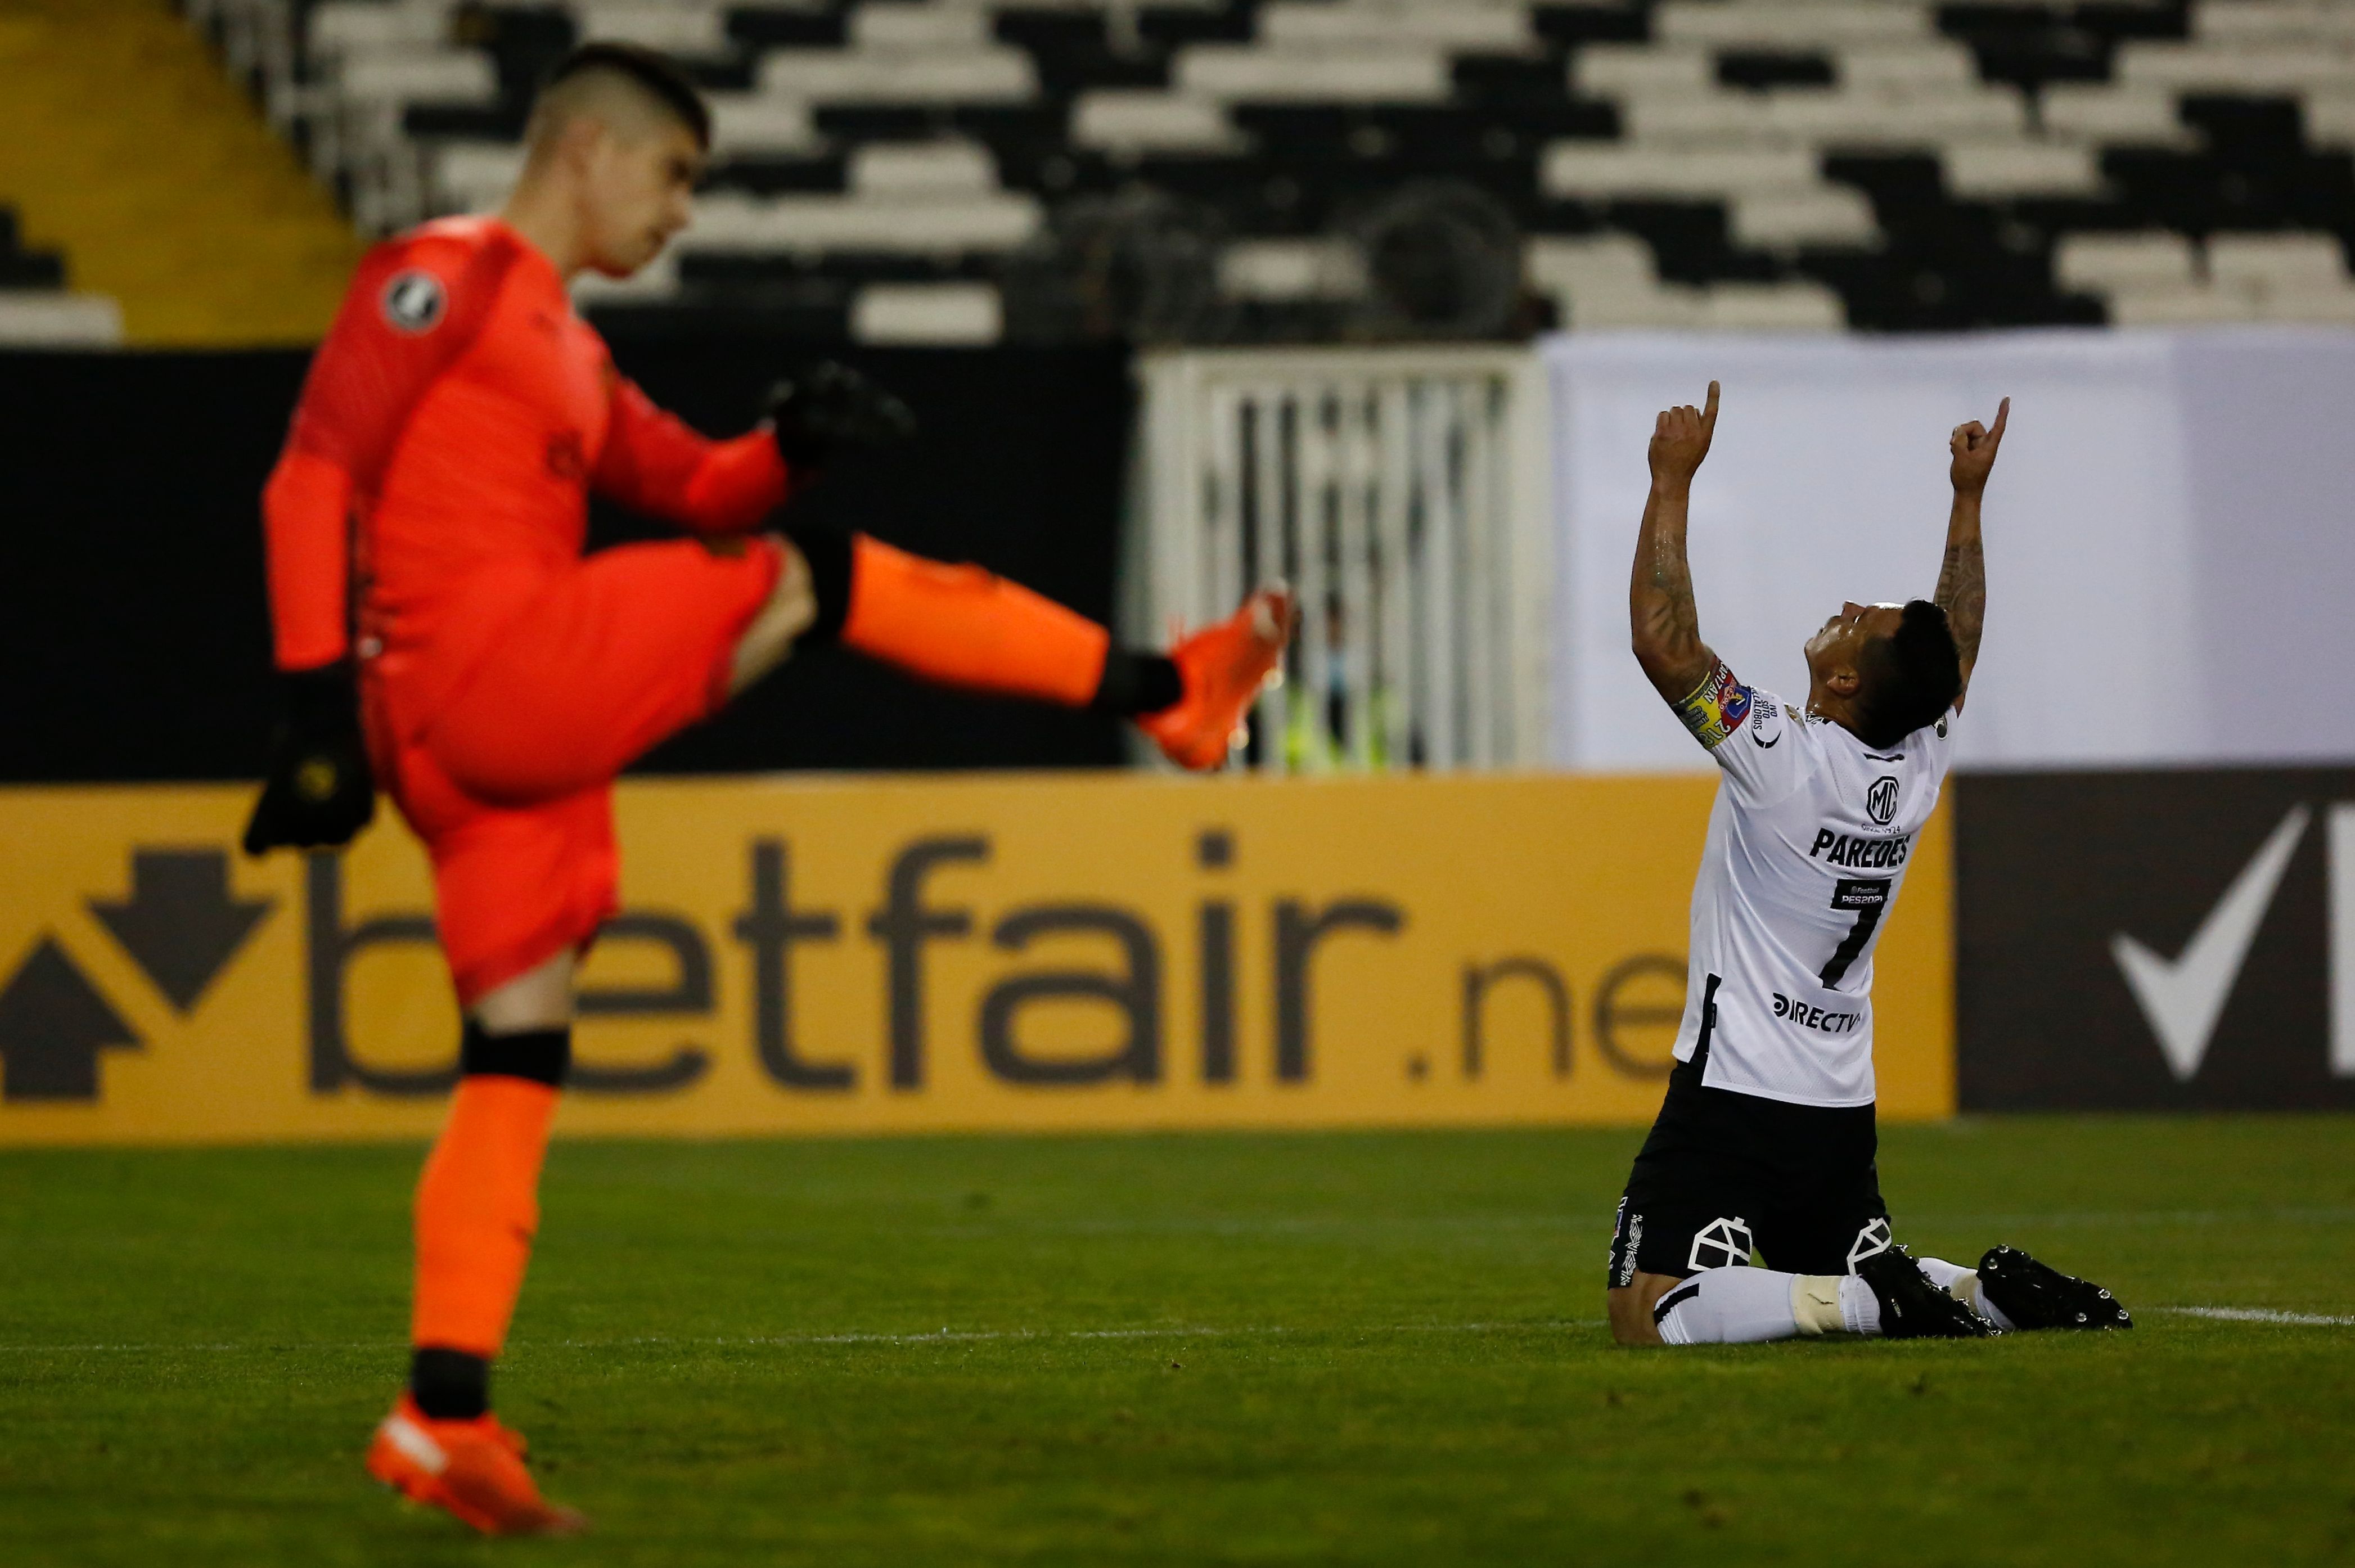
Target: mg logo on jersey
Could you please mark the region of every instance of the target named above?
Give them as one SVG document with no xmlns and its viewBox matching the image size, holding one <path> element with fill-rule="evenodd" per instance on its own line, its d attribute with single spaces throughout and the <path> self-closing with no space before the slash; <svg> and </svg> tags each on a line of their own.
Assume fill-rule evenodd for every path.
<svg viewBox="0 0 2355 1568">
<path fill-rule="evenodd" d="M 1884 775 L 1874 781 L 1866 795 L 1866 809 L 1871 820 L 1880 826 L 1889 826 L 1896 814 L 1899 783 L 1895 776 Z"/>
<path fill-rule="evenodd" d="M 387 320 L 399 330 L 411 334 L 422 334 L 439 324 L 446 309 L 446 293 L 441 281 L 429 272 L 409 271 L 396 275 L 387 285 L 382 297 L 382 308 Z"/>
</svg>

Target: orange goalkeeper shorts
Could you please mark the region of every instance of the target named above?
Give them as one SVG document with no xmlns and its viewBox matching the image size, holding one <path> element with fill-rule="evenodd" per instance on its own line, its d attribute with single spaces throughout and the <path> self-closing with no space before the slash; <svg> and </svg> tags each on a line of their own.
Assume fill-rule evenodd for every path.
<svg viewBox="0 0 2355 1568">
<path fill-rule="evenodd" d="M 463 671 L 436 667 L 434 643 L 389 655 L 369 666 L 368 716 L 379 781 L 426 846 L 434 872 L 439 937 L 463 1008 L 568 948 L 583 952 L 617 905 L 618 855 L 613 820 L 612 782 L 625 765 L 671 734 L 710 715 L 726 700 L 735 644 L 773 592 L 783 559 L 776 544 L 763 538 L 736 555 L 715 555 L 693 540 L 622 547 L 587 558 L 538 582 Z M 423 691 L 435 699 L 422 709 L 405 699 Z"/>
</svg>

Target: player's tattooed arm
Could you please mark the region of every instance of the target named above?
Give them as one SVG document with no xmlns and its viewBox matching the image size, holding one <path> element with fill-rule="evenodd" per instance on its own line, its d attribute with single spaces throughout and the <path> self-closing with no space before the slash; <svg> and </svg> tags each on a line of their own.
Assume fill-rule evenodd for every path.
<svg viewBox="0 0 2355 1568">
<path fill-rule="evenodd" d="M 1973 421 L 1955 428 L 1950 438 L 1950 477 L 1954 493 L 1945 559 L 1934 600 L 1945 611 L 1959 650 L 1965 693 L 1979 650 L 1984 618 L 1986 590 L 1981 529 L 1982 496 L 2008 421 L 2009 398 L 2003 399 L 1991 428 Z M 1963 707 L 1964 693 L 1958 693 L 1955 707 Z"/>
<path fill-rule="evenodd" d="M 1716 665 L 1715 656 L 1700 638 L 1686 548 L 1689 495 L 1694 475 L 1710 449 L 1719 408 L 1719 385 L 1710 382 L 1704 410 L 1684 405 L 1658 415 L 1648 453 L 1652 482 L 1642 521 L 1630 586 L 1631 646 L 1648 679 L 1666 700 L 1674 706 L 1687 699 Z"/>
</svg>

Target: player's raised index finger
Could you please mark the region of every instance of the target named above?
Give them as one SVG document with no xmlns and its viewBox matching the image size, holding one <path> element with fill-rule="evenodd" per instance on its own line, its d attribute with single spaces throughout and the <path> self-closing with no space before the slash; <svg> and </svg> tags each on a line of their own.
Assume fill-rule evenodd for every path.
<svg viewBox="0 0 2355 1568">
<path fill-rule="evenodd" d="M 2000 401 L 1996 419 L 1988 433 L 1992 439 L 1999 442 L 2003 434 L 2008 420 L 2009 399 L 2007 395 Z"/>
<path fill-rule="evenodd" d="M 1712 432 L 1718 416 L 1721 392 L 1719 381 L 1712 379 L 1708 386 L 1705 409 L 1700 415 L 1704 431 Z"/>
</svg>

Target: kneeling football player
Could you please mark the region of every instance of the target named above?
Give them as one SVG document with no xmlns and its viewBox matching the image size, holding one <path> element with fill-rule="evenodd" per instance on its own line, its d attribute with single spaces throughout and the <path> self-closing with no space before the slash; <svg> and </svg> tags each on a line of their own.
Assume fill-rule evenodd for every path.
<svg viewBox="0 0 2355 1568">
<path fill-rule="evenodd" d="M 930 681 L 1128 716 L 1183 766 L 1214 768 L 1292 635 L 1289 598 L 1271 589 L 1163 656 L 1115 647 L 1102 626 L 983 570 L 919 560 L 866 536 L 769 520 L 838 451 L 898 440 L 911 425 L 905 408 L 851 371 L 827 367 L 780 390 L 764 429 L 711 443 L 652 406 L 570 306 L 566 282 L 585 271 L 623 277 L 643 268 L 686 223 L 709 145 L 709 114 L 689 79 L 660 55 L 591 44 L 560 64 L 533 111 L 521 180 L 498 217 L 436 221 L 378 247 L 365 260 L 312 369 L 263 500 L 276 655 L 289 713 L 246 839 L 248 849 L 343 844 L 368 821 L 378 780 L 429 851 L 439 932 L 464 1019 L 457 1091 L 416 1193 L 412 1373 L 367 1458 L 377 1477 L 489 1533 L 575 1530 L 580 1516 L 543 1500 L 524 1465 L 522 1441 L 489 1413 L 488 1371 L 507 1331 L 538 1221 L 537 1188 L 550 1121 L 570 1062 L 575 964 L 616 904 L 613 777 L 659 740 L 707 717 L 807 641 L 832 639 Z M 582 554 L 591 489 L 701 537 Z"/>
<path fill-rule="evenodd" d="M 1704 408 L 1663 411 L 1648 448 L 1652 482 L 1634 565 L 1630 603 L 1634 650 L 1647 677 L 1722 770 L 1692 902 L 1688 996 L 1665 1103 L 1628 1179 L 1610 1251 L 1607 1298 L 1614 1338 L 1628 1345 L 1751 1342 L 1833 1333 L 1962 1339 L 2016 1329 L 2129 1328 L 2131 1319 L 2108 1292 L 2000 1245 L 1970 1268 L 1910 1253 L 1894 1241 L 1877 1181 L 1870 987 L 1875 943 L 1950 764 L 1951 738 L 1980 641 L 1986 593 L 1979 524 L 1982 495 L 2009 418 L 2007 399 L 1990 428 L 1966 422 L 1950 437 L 1953 500 L 1944 571 L 1931 601 L 1842 606 L 1805 645 L 1810 684 L 1804 709 L 1742 682 L 1700 639 L 1686 555 L 1689 490 L 1714 434 L 1720 388 L 1711 382 Z"/>
</svg>

